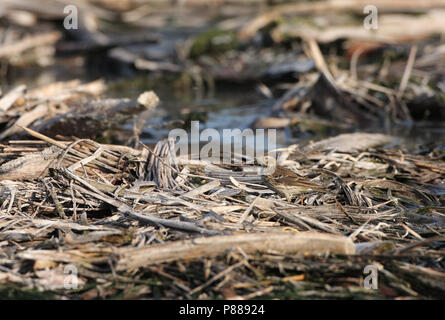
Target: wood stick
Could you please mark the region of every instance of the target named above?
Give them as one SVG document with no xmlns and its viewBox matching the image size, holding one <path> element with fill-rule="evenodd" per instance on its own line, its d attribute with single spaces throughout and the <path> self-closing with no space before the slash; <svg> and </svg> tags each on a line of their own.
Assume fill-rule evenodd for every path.
<svg viewBox="0 0 445 320">
<path fill-rule="evenodd" d="M 331 253 L 352 255 L 355 251 L 355 246 L 351 240 L 343 236 L 331 235 L 326 234 L 309 232 L 299 233 L 290 232 L 274 233 L 270 232 L 268 233 L 240 234 L 241 235 L 218 236 L 182 241 L 178 241 L 170 243 L 135 249 L 123 249 L 119 250 L 118 254 L 120 258 L 117 265 L 118 271 L 166 262 L 176 261 L 218 256 L 234 248 L 239 247 L 247 254 L 253 254 L 259 251 L 264 252 L 273 251 L 288 255 L 297 254 L 320 254 Z"/>
<path fill-rule="evenodd" d="M 44 34 L 33 36 L 27 37 L 19 41 L 12 44 L 8 44 L 0 46 L 0 58 L 13 56 L 21 54 L 24 51 L 32 48 L 49 44 L 53 44 L 59 40 L 61 36 L 61 32 L 50 32 Z"/>
</svg>

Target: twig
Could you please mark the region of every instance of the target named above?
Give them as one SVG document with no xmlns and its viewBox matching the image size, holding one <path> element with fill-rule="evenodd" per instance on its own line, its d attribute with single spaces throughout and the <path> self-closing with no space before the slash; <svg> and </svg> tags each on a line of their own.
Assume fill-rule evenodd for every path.
<svg viewBox="0 0 445 320">
<path fill-rule="evenodd" d="M 410 50 L 410 51 L 406 67 L 401 80 L 398 90 L 397 94 L 397 98 L 400 100 L 405 90 L 409 80 L 413 67 L 415 60 L 416 54 L 418 49 L 418 45 L 413 45 Z"/>
</svg>

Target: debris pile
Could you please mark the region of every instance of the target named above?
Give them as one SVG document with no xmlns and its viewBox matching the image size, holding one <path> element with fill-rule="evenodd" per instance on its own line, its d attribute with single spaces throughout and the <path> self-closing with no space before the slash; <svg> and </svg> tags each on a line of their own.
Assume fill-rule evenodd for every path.
<svg viewBox="0 0 445 320">
<path fill-rule="evenodd" d="M 391 141 L 389 136 L 366 134 L 341 135 L 306 147 L 294 146 L 278 151 L 279 165 L 325 185 L 327 191 L 312 191 L 300 194 L 290 202 L 270 190 L 253 175 L 258 164 L 230 166 L 175 157 L 170 140 L 160 141 L 153 151 L 145 145 L 138 149 L 121 146 L 100 144 L 89 139 L 55 140 L 27 128 L 22 128 L 37 140 L 11 140 L 0 147 L 5 159 L 1 165 L 0 199 L 1 289 L 2 295 L 30 294 L 36 288 L 50 295 L 87 298 L 126 297 L 250 298 L 258 296 L 269 297 L 290 290 L 292 297 L 439 297 L 444 293 L 443 268 L 445 169 L 443 150 L 433 149 L 426 154 L 405 154 L 399 149 L 378 149 L 377 145 Z M 359 280 L 367 264 L 377 265 L 382 271 L 379 291 L 361 289 Z M 74 265 L 82 285 L 75 291 L 65 290 L 63 269 Z M 345 141 L 358 141 L 353 147 Z M 332 289 L 323 290 L 327 283 Z"/>
<path fill-rule="evenodd" d="M 0 4 L 0 225 L 0 298 L 44 298 L 97 299 L 115 298 L 238 299 L 270 298 L 289 299 L 329 298 L 342 299 L 420 299 L 445 297 L 445 152 L 443 141 L 412 148 L 390 134 L 393 125 L 432 123 L 439 128 L 445 119 L 445 49 L 444 1 L 378 0 L 378 29 L 368 30 L 363 25 L 363 10 L 368 1 L 307 1 L 299 2 L 254 0 L 244 1 L 221 0 L 211 4 L 202 0 L 173 3 L 166 1 L 64 1 L 3 0 Z M 225 164 L 215 156 L 212 161 L 177 154 L 173 139 L 156 139 L 154 144 L 143 143 L 144 120 L 157 112 L 161 94 L 152 85 L 167 81 L 167 95 L 181 90 L 201 98 L 200 104 L 206 106 L 205 96 L 223 83 L 230 83 L 244 96 L 244 84 L 256 88 L 265 112 L 255 111 L 242 127 L 287 129 L 294 137 L 293 143 L 240 163 Z M 211 110 L 197 111 L 185 103 L 172 113 L 184 116 L 181 127 L 189 131 L 191 120 L 206 119 Z M 78 9 L 78 28 L 63 28 L 67 5 Z M 117 75 L 132 79 L 129 95 L 109 91 L 120 84 Z M 369 267 L 378 271 L 378 285 L 369 290 L 364 282 Z M 171 129 L 179 119 L 160 116 L 155 130 Z M 115 130 L 127 129 L 127 137 L 114 139 Z M 306 138 L 308 133 L 315 141 L 295 143 L 295 138 Z M 268 171 L 272 159 L 274 171 Z"/>
</svg>

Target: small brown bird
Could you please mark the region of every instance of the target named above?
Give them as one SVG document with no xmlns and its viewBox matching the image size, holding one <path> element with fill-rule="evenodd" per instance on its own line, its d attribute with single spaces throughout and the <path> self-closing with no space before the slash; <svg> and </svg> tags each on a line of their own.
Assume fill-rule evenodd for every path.
<svg viewBox="0 0 445 320">
<path fill-rule="evenodd" d="M 275 163 L 275 170 L 272 170 L 271 173 L 267 173 L 263 175 L 263 180 L 267 187 L 280 195 L 285 197 L 290 202 L 296 196 L 303 193 L 311 191 L 327 191 L 322 185 L 307 178 L 299 175 L 291 170 L 277 165 Z"/>
</svg>

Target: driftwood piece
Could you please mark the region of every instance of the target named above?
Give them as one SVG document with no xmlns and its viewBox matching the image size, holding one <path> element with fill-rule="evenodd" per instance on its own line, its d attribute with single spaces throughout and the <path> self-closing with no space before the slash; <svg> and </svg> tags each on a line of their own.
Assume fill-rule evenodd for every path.
<svg viewBox="0 0 445 320">
<path fill-rule="evenodd" d="M 7 94 L 3 96 L 0 100 L 0 111 L 4 112 L 8 110 L 14 103 L 18 98 L 22 96 L 26 89 L 26 85 L 21 85 L 15 88 Z"/>
<path fill-rule="evenodd" d="M 273 251 L 285 254 L 302 254 L 307 253 L 314 254 L 331 253 L 352 255 L 355 251 L 355 247 L 353 243 L 350 239 L 345 237 L 318 233 L 307 232 L 303 233 L 261 233 L 237 235 L 208 237 L 153 246 L 146 248 L 126 250 L 124 249 L 119 252 L 119 260 L 117 266 L 117 270 L 123 270 L 166 262 L 207 257 L 215 257 L 229 250 L 239 247 L 244 252 L 248 254 L 252 254 L 256 252 L 262 252 Z"/>
<path fill-rule="evenodd" d="M 50 32 L 40 35 L 30 36 L 12 44 L 7 44 L 0 47 L 0 58 L 13 56 L 18 55 L 27 50 L 40 46 L 48 45 L 53 44 L 59 40 L 61 36 L 61 32 Z"/>
<path fill-rule="evenodd" d="M 61 151 L 58 147 L 51 147 L 47 148 L 40 152 L 31 153 L 19 158 L 10 161 L 0 166 L 0 180 L 9 180 L 18 181 L 23 180 L 34 179 L 42 175 L 44 175 L 50 163 L 55 160 Z"/>
<path fill-rule="evenodd" d="M 4 131 L 0 133 L 0 140 L 2 140 L 9 136 L 13 135 L 22 131 L 19 126 L 26 127 L 32 123 L 36 120 L 45 116 L 48 112 L 48 108 L 46 105 L 42 104 L 43 105 L 39 105 L 29 112 L 25 113 L 19 117 L 19 119 L 10 127 Z"/>
<path fill-rule="evenodd" d="M 102 79 L 83 84 L 77 78 L 76 80 L 53 83 L 29 90 L 26 90 L 26 85 L 21 85 L 16 87 L 3 96 L 0 100 L 0 121 L 3 125 L 5 129 L 0 134 L 0 140 L 4 140 L 9 137 L 23 135 L 22 131 L 19 127 L 26 127 L 37 126 L 51 119 L 71 111 L 70 106 L 73 106 L 74 101 L 82 101 L 88 97 L 99 95 L 105 91 L 106 87 Z M 149 103 L 149 101 L 140 102 L 141 106 Z"/>
<path fill-rule="evenodd" d="M 354 133 L 350 134 L 343 134 L 314 143 L 306 147 L 308 151 L 316 149 L 325 149 L 323 150 L 334 149 L 340 152 L 351 152 L 359 150 L 364 150 L 368 148 L 384 145 L 390 143 L 395 138 L 388 135 L 381 134 L 361 133 Z"/>
<path fill-rule="evenodd" d="M 96 101 L 76 107 L 66 113 L 50 119 L 31 128 L 48 136 L 54 136 L 58 134 L 62 134 L 66 136 L 76 136 L 82 138 L 88 138 L 96 136 L 111 127 L 115 124 L 127 120 L 133 115 L 145 110 L 151 110 L 155 108 L 160 100 L 154 92 L 147 92 L 141 95 L 145 98 L 139 98 L 138 101 L 130 99 L 109 99 Z"/>
<path fill-rule="evenodd" d="M 56 101 L 60 100 L 65 101 L 78 99 L 79 96 L 89 94 L 87 95 L 98 96 L 103 93 L 104 93 L 107 87 L 103 79 L 95 80 L 91 82 L 83 83 L 78 79 L 72 80 L 55 82 L 29 90 L 28 90 L 26 98 L 29 99 L 45 100 Z"/>
</svg>

